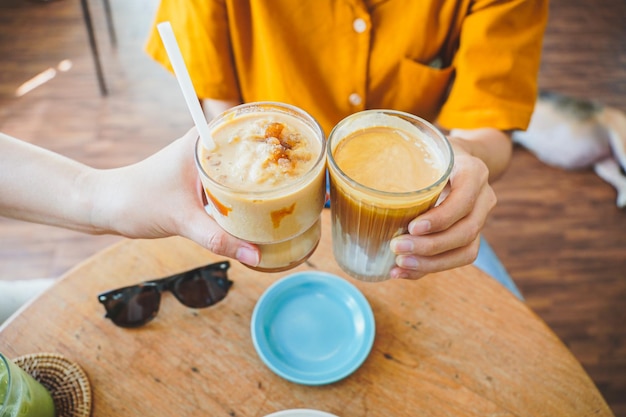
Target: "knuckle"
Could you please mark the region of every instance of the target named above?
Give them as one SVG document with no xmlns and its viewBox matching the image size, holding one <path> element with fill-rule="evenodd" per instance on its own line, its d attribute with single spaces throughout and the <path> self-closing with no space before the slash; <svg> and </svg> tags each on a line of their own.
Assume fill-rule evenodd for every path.
<svg viewBox="0 0 626 417">
<path fill-rule="evenodd" d="M 496 194 L 492 187 L 489 187 L 489 191 L 488 195 L 489 207 L 491 211 L 497 204 L 498 199 Z"/>
<path fill-rule="evenodd" d="M 439 247 L 435 240 L 436 239 L 424 239 L 422 243 L 419 245 L 420 249 L 419 251 L 421 255 L 426 256 L 432 256 L 438 254 L 440 251 Z"/>
<path fill-rule="evenodd" d="M 479 251 L 480 244 L 480 240 L 481 239 L 477 238 L 476 239 L 472 241 L 465 252 L 466 254 L 465 264 L 471 264 L 477 259 Z"/>
<path fill-rule="evenodd" d="M 472 223 L 468 225 L 468 229 L 466 233 L 467 244 L 469 244 L 475 241 L 479 236 L 483 227 L 480 224 L 476 223 Z"/>
<path fill-rule="evenodd" d="M 489 179 L 489 169 L 485 162 L 478 158 L 473 159 L 476 163 L 476 168 L 479 175 L 479 177 L 482 183 L 487 183 Z"/>
<path fill-rule="evenodd" d="M 218 231 L 208 237 L 205 247 L 215 254 L 225 255 L 228 247 L 228 237 L 226 233 L 222 231 Z"/>
</svg>

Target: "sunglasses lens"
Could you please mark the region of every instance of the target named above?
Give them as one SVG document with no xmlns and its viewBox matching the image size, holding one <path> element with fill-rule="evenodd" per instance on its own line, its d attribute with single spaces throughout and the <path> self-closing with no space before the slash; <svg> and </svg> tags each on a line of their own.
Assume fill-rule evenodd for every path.
<svg viewBox="0 0 626 417">
<path fill-rule="evenodd" d="M 106 295 L 106 297 L 101 296 L 100 300 L 104 305 L 107 311 L 107 317 L 111 319 L 115 324 L 125 327 L 134 327 L 142 325 L 151 320 L 155 317 L 158 311 L 160 302 L 160 293 L 156 286 L 147 286 L 141 285 L 139 286 L 126 288 L 115 291 Z"/>
<path fill-rule="evenodd" d="M 186 273 L 181 279 L 179 279 L 175 282 L 172 291 L 179 301 L 186 306 L 193 308 L 202 308 L 210 306 L 224 299 L 232 283 L 227 278 L 225 270 L 204 269 L 203 268 Z"/>
</svg>

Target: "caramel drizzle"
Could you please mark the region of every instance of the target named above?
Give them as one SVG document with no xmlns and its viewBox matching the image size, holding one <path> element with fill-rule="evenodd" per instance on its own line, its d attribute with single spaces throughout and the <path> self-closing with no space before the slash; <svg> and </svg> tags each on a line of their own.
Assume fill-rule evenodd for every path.
<svg viewBox="0 0 626 417">
<path fill-rule="evenodd" d="M 292 214 L 294 212 L 296 203 L 294 202 L 291 206 L 282 208 L 282 209 L 277 210 L 270 213 L 272 221 L 273 227 L 276 229 L 280 227 L 280 224 L 285 217 Z"/>
<path fill-rule="evenodd" d="M 208 189 L 205 188 L 205 192 L 207 197 L 211 202 L 213 206 L 217 211 L 217 212 L 226 217 L 227 217 L 232 210 L 232 208 L 227 207 L 224 205 L 211 194 Z"/>
</svg>

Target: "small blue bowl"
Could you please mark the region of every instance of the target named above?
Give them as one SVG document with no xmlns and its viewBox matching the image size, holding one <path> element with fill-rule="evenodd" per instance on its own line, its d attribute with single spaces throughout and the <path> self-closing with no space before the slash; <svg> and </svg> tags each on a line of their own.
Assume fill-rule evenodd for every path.
<svg viewBox="0 0 626 417">
<path fill-rule="evenodd" d="M 375 322 L 371 307 L 361 292 L 346 280 L 332 274 L 320 272 L 300 272 L 285 277 L 272 284 L 259 299 L 254 309 L 251 322 L 251 333 L 254 346 L 261 359 L 274 373 L 292 382 L 305 385 L 323 385 L 341 380 L 355 371 L 369 355 L 375 337 Z"/>
</svg>

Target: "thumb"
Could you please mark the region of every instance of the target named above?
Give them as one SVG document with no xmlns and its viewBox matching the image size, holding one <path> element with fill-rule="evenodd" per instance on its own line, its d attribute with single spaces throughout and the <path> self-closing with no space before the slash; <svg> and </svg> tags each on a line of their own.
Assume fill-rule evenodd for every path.
<svg viewBox="0 0 626 417">
<path fill-rule="evenodd" d="M 258 266 L 260 259 L 260 253 L 258 248 L 254 245 L 237 238 L 229 234 L 220 227 L 213 218 L 208 215 L 203 209 L 195 212 L 186 223 L 192 225 L 183 236 L 188 238 L 216 254 L 235 259 L 244 264 L 254 267 Z"/>
<path fill-rule="evenodd" d="M 200 179 L 193 164 L 185 164 L 185 169 L 189 170 L 187 174 L 190 178 L 188 184 L 192 184 L 194 196 L 186 195 L 186 199 L 191 199 L 185 207 L 188 207 L 188 212 L 183 216 L 184 220 L 180 226 L 181 230 L 180 235 L 192 240 L 200 245 L 216 254 L 235 259 L 244 264 L 256 267 L 260 261 L 260 253 L 258 248 L 254 245 L 239 239 L 227 233 L 217 223 L 207 212 L 204 207 L 206 201 Z M 182 139 L 184 152 L 188 152 L 189 147 L 193 148 L 198 137 L 197 130 L 193 126 Z"/>
</svg>

